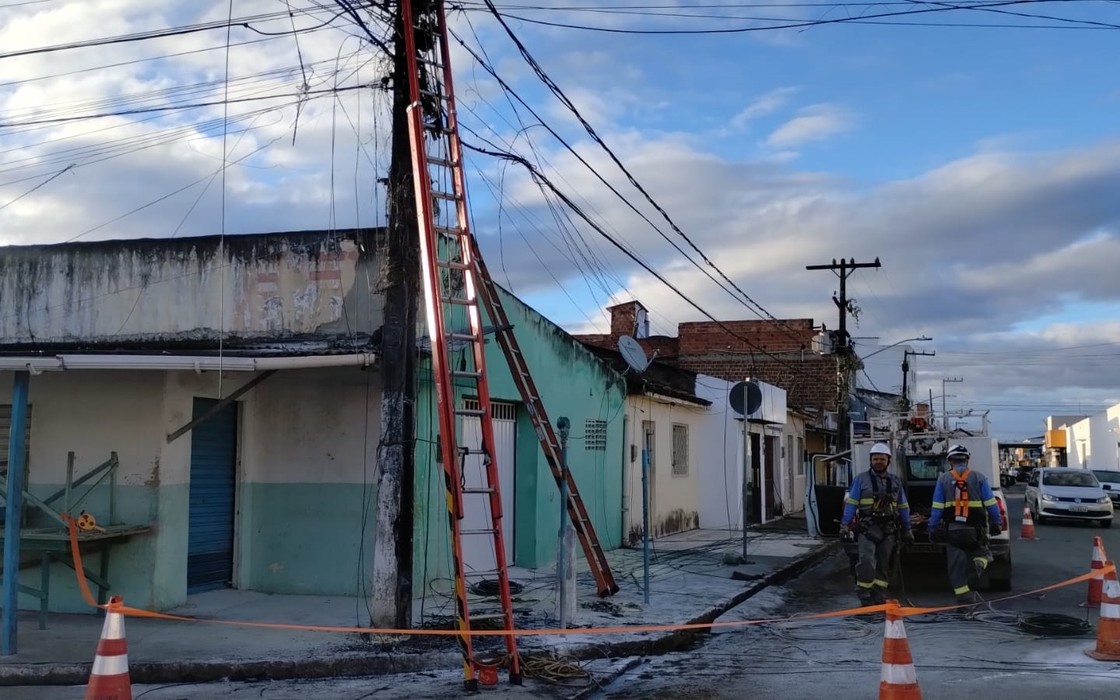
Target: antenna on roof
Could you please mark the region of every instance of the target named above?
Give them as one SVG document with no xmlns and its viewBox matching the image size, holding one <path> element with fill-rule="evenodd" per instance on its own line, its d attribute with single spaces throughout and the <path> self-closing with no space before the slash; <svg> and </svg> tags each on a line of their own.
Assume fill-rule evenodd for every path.
<svg viewBox="0 0 1120 700">
<path fill-rule="evenodd" d="M 653 361 L 647 358 L 645 352 L 637 340 L 627 334 L 619 338 L 618 343 L 618 349 L 623 358 L 631 369 L 635 370 L 639 374 L 644 372 Z"/>
</svg>

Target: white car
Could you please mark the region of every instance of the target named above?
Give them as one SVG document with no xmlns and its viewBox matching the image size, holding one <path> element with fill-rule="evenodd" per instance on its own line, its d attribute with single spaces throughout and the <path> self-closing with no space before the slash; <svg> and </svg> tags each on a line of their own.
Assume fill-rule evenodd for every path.
<svg viewBox="0 0 1120 700">
<path fill-rule="evenodd" d="M 1071 468 L 1041 468 L 1032 474 L 1025 491 L 1025 500 L 1039 525 L 1050 519 L 1073 519 L 1095 521 L 1106 527 L 1111 527 L 1114 507 L 1109 495 L 1103 490 L 1096 476 L 1091 471 Z"/>
</svg>

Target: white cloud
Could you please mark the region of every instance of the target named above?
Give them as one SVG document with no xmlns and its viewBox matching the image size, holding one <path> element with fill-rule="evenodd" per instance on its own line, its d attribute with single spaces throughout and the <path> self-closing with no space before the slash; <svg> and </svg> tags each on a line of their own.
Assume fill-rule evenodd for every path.
<svg viewBox="0 0 1120 700">
<path fill-rule="evenodd" d="M 846 108 L 832 103 L 821 103 L 802 108 L 797 116 L 775 129 L 766 140 L 766 145 L 773 148 L 788 149 L 811 142 L 824 140 L 851 130 L 855 124 L 854 118 Z"/>
<path fill-rule="evenodd" d="M 751 122 L 774 113 L 784 107 L 799 88 L 795 87 L 781 87 L 773 90 L 755 99 L 729 121 L 729 127 L 734 130 L 739 131 L 747 129 Z"/>
</svg>

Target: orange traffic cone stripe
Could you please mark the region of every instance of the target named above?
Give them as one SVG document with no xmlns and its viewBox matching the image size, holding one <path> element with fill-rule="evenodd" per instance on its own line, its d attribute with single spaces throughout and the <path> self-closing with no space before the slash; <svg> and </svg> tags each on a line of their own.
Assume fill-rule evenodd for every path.
<svg viewBox="0 0 1120 700">
<path fill-rule="evenodd" d="M 1102 600 L 1103 577 L 1089 579 L 1087 599 L 1085 603 L 1081 604 L 1081 607 L 1099 607 Z M 1096 570 L 1103 569 L 1107 558 L 1103 546 L 1103 539 L 1099 536 L 1095 536 L 1091 564 L 1091 569 Z"/>
<path fill-rule="evenodd" d="M 1030 508 L 1024 504 L 1024 512 L 1022 520 L 1020 539 L 1032 540 L 1036 539 L 1035 527 L 1032 514 Z"/>
<path fill-rule="evenodd" d="M 1090 657 L 1104 661 L 1120 661 L 1120 582 L 1117 578 L 1115 568 L 1106 574 L 1103 589 L 1103 598 L 1101 603 L 1096 646 L 1094 650 L 1087 652 Z M 1114 567 L 1114 563 L 1110 561 L 1106 565 Z"/>
<path fill-rule="evenodd" d="M 85 695 L 85 700 L 132 700 L 132 696 L 123 615 L 113 611 L 115 606 L 124 604 L 120 596 L 113 596 L 110 601 Z"/>
<path fill-rule="evenodd" d="M 921 696 L 911 653 L 906 635 L 902 617 L 896 613 L 897 601 L 889 601 L 888 606 L 893 604 L 896 608 L 888 609 L 883 647 L 879 694 L 879 700 L 920 700 Z"/>
</svg>

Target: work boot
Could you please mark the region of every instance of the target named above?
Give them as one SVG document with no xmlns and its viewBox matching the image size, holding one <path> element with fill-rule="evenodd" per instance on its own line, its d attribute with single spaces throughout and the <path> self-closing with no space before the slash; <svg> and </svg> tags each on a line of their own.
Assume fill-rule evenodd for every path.
<svg viewBox="0 0 1120 700">
<path fill-rule="evenodd" d="M 959 604 L 975 604 L 981 602 L 979 595 L 974 591 L 968 591 L 968 592 L 957 596 L 956 601 Z"/>
<path fill-rule="evenodd" d="M 857 591 L 857 596 L 861 606 L 871 606 L 876 604 L 873 599 L 873 595 L 871 590 L 862 588 Z"/>
<path fill-rule="evenodd" d="M 888 598 L 886 593 L 884 590 L 876 588 L 877 589 L 873 589 L 870 597 L 872 605 L 881 605 L 886 603 Z"/>
</svg>

